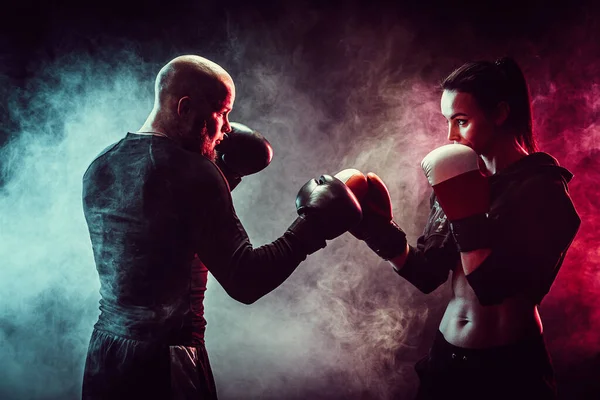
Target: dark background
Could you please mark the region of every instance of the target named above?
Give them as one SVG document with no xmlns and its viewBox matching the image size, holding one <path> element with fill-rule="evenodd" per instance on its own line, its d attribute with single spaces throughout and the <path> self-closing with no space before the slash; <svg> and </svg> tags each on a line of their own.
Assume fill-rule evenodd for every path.
<svg viewBox="0 0 600 400">
<path fill-rule="evenodd" d="M 445 124 L 440 114 L 437 82 L 465 61 L 511 55 L 520 63 L 528 79 L 532 95 L 536 134 L 542 150 L 550 153 L 575 174 L 570 191 L 584 222 L 553 288 L 540 307 L 547 341 L 555 366 L 562 399 L 600 399 L 599 247 L 597 238 L 600 131 L 600 7 L 592 2 L 507 1 L 489 4 L 464 2 L 298 1 L 288 2 L 118 1 L 99 2 L 21 1 L 3 5 L 0 44 L 0 271 L 0 398 L 78 398 L 87 341 L 97 314 L 98 284 L 80 207 L 80 178 L 90 160 L 106 145 L 142 124 L 152 105 L 153 80 L 160 67 L 179 54 L 198 54 L 218 62 L 232 74 L 238 90 L 232 118 L 261 130 L 275 147 L 275 158 L 268 170 L 249 178 L 233 193 L 236 209 L 256 246 L 275 239 L 293 219 L 295 191 L 310 177 L 351 167 L 378 172 L 390 187 L 396 217 L 414 242 L 422 227 L 428 190 L 417 165 L 427 152 L 445 141 Z M 280 288 L 251 307 L 237 305 L 213 282 L 206 301 L 208 326 L 207 343 L 222 399 L 340 399 L 411 398 L 418 384 L 411 365 L 427 351 L 450 293 L 447 284 L 429 296 L 421 295 L 351 237 L 343 236 L 312 257 Z"/>
</svg>

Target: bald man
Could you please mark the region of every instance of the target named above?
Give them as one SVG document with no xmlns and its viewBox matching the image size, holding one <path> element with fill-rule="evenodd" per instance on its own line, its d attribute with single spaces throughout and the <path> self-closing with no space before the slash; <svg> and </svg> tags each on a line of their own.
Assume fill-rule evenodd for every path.
<svg viewBox="0 0 600 400">
<path fill-rule="evenodd" d="M 100 315 L 92 333 L 84 372 L 83 399 L 217 399 L 217 393 L 204 342 L 205 320 L 203 316 L 203 302 L 209 271 L 233 299 L 249 305 L 282 284 L 308 255 L 324 247 L 327 239 L 333 239 L 357 224 L 361 217 L 359 202 L 342 182 L 327 175 L 311 180 L 300 189 L 296 202 L 298 216 L 282 236 L 269 244 L 254 249 L 235 212 L 230 193 L 231 186 L 222 170 L 231 171 L 245 162 L 254 162 L 252 152 L 260 152 L 262 137 L 233 131 L 227 118 L 235 101 L 235 86 L 229 74 L 217 64 L 197 56 L 182 56 L 174 59 L 161 69 L 156 79 L 154 107 L 143 126 L 101 152 L 90 165 L 83 177 L 83 205 L 100 282 Z M 221 142 L 234 152 L 217 156 L 215 149 Z"/>
</svg>

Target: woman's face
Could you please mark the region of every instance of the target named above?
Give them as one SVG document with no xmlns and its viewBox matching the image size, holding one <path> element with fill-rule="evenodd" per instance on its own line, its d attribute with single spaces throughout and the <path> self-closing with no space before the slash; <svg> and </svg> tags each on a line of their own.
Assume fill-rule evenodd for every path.
<svg viewBox="0 0 600 400">
<path fill-rule="evenodd" d="M 496 129 L 494 122 L 480 107 L 474 97 L 469 93 L 450 90 L 444 90 L 441 99 L 441 111 L 448 122 L 448 140 L 456 142 L 471 147 L 478 154 L 484 154 L 488 152 L 493 142 L 494 133 Z"/>
</svg>

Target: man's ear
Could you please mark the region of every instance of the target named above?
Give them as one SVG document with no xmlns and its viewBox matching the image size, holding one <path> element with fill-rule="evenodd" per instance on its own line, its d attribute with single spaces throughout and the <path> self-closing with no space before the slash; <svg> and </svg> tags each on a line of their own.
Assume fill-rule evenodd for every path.
<svg viewBox="0 0 600 400">
<path fill-rule="evenodd" d="M 494 122 L 497 127 L 502 126 L 508 118 L 510 112 L 510 108 L 509 104 L 505 101 L 501 101 L 496 107 L 494 118 Z"/>
<path fill-rule="evenodd" d="M 183 96 L 185 97 L 180 98 L 177 105 L 177 112 L 178 116 L 186 116 L 191 110 L 191 100 L 189 96 Z"/>
</svg>

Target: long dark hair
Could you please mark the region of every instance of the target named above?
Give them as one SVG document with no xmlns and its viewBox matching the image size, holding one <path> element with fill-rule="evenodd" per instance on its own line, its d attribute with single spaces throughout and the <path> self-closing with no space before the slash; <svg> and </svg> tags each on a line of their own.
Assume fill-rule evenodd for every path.
<svg viewBox="0 0 600 400">
<path fill-rule="evenodd" d="M 511 57 L 502 57 L 493 63 L 486 61 L 469 62 L 464 64 L 451 73 L 441 84 L 442 90 L 450 90 L 469 93 L 474 96 L 480 107 L 486 112 L 492 112 L 500 102 L 505 101 L 509 106 L 509 114 L 503 126 L 514 133 L 520 145 L 530 153 L 537 152 L 537 145 L 533 135 L 531 106 L 529 90 L 523 72 L 516 62 Z"/>
</svg>

